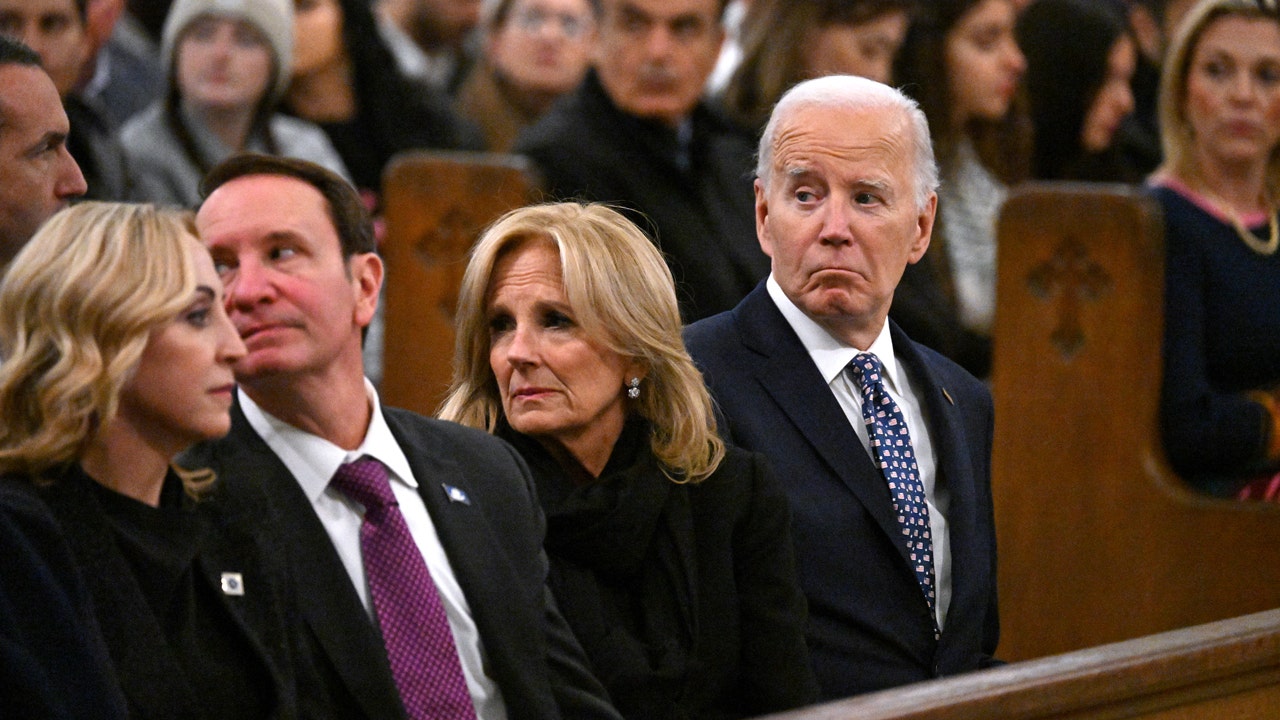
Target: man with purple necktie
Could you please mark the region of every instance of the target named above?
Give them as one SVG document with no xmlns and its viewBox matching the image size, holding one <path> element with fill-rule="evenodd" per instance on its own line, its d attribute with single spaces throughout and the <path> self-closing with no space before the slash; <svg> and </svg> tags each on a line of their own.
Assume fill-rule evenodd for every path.
<svg viewBox="0 0 1280 720">
<path fill-rule="evenodd" d="M 196 223 L 225 284 L 227 309 L 249 352 L 235 367 L 239 387 L 229 436 L 191 452 L 190 465 L 211 467 L 230 492 L 249 484 L 267 494 L 281 551 L 288 553 L 296 585 L 297 616 L 306 640 L 303 661 L 315 662 L 322 688 L 299 688 L 300 702 L 318 714 L 344 718 L 617 718 L 547 590 L 542 518 L 527 469 L 512 448 L 488 434 L 383 406 L 363 372 L 361 339 L 376 307 L 383 271 L 368 218 L 353 188 L 336 175 L 307 162 L 247 154 L 222 162 L 206 177 Z"/>
</svg>

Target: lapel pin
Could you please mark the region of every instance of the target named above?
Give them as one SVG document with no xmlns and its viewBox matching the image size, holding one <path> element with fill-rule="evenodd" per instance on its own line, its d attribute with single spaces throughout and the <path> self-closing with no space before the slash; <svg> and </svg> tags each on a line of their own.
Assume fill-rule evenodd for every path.
<svg viewBox="0 0 1280 720">
<path fill-rule="evenodd" d="M 242 596 L 245 594 L 242 574 L 237 572 L 223 572 L 221 575 L 221 589 L 224 594 L 230 596 Z"/>
<path fill-rule="evenodd" d="M 946 399 L 950 404 L 955 405 L 955 401 L 954 400 L 946 389 L 942 387 L 942 393 Z"/>
<path fill-rule="evenodd" d="M 442 483 L 442 488 L 444 489 L 446 496 L 450 502 L 459 503 L 469 506 L 471 503 L 468 495 L 461 489 L 457 487 Z"/>
</svg>

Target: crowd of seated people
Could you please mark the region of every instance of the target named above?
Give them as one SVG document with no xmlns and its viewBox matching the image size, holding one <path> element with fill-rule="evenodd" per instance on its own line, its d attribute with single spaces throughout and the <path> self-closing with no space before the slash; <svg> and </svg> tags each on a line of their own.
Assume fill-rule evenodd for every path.
<svg viewBox="0 0 1280 720">
<path fill-rule="evenodd" d="M 727 37 L 721 0 L 0 0 L 0 556 L 0 697 L 34 717 L 493 718 L 746 717 L 999 665 L 989 391 L 999 212 L 1012 187 L 1025 180 L 1106 180 L 1145 188 L 1163 208 L 1167 253 L 1161 426 L 1174 468 L 1207 494 L 1280 501 L 1280 218 L 1280 9 L 1270 0 L 831 0 L 743 2 L 724 86 L 709 81 Z M 415 149 L 516 152 L 531 160 L 544 195 L 495 222 L 476 243 L 460 292 L 454 384 L 436 419 L 385 406 L 366 356 L 384 277 L 377 229 L 383 173 L 395 155 Z M 1158 118 L 1142 86 L 1159 74 Z"/>
</svg>

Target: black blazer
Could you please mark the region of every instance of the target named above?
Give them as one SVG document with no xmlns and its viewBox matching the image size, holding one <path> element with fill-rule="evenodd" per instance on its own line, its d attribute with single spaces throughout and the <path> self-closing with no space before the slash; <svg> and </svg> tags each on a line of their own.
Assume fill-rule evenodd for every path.
<svg viewBox="0 0 1280 720">
<path fill-rule="evenodd" d="M 710 477 L 696 484 L 677 484 L 666 477 L 649 447 L 650 427 L 646 422 L 629 421 L 597 483 L 576 489 L 556 461 L 531 438 L 507 432 L 532 469 L 549 525 L 546 547 L 552 563 L 551 586 L 565 615 L 619 709 L 627 718 L 734 718 L 781 711 L 816 702 L 818 694 L 803 635 L 807 610 L 796 579 L 787 501 L 762 455 L 727 446 L 724 460 Z"/>
<path fill-rule="evenodd" d="M 88 593 L 60 528 L 27 479 L 0 479 L 0 700 L 2 717 L 24 718 L 122 720 L 128 715 Z"/>
<path fill-rule="evenodd" d="M 812 660 L 825 697 L 836 698 L 980 668 L 991 663 L 998 637 L 995 544 L 989 476 L 993 407 L 986 387 L 944 357 L 912 341 L 890 322 L 895 353 L 919 393 L 938 458 L 938 478 L 951 492 L 949 520 L 953 595 L 940 642 L 934 639 L 931 613 L 901 544 L 888 489 L 804 347 L 761 283 L 736 309 L 687 327 L 686 341 L 727 421 L 726 435 L 735 443 L 768 456 L 790 500 L 800 582 L 809 602 L 810 620 L 807 634 Z"/>
<path fill-rule="evenodd" d="M 38 493 L 62 528 L 87 587 L 131 718 L 206 718 L 206 712 L 182 665 L 179 649 L 171 647 L 131 563 L 118 544 L 111 522 L 98 500 L 95 482 L 74 465 L 49 485 L 39 486 Z M 264 544 L 258 508 L 221 495 L 216 485 L 211 494 L 193 507 L 186 520 L 200 525 L 200 548 L 193 564 L 197 580 L 222 606 L 239 635 L 238 644 L 247 650 L 241 661 L 252 664 L 249 677 L 268 678 L 275 701 L 269 718 L 296 718 L 296 662 L 284 618 L 284 589 L 289 577 L 275 564 L 275 558 Z M 223 572 L 240 573 L 245 593 L 232 596 L 223 591 Z"/>
<path fill-rule="evenodd" d="M 510 718 L 618 718 L 598 681 L 589 673 L 583 653 L 556 607 L 546 586 L 547 562 L 542 550 L 544 520 L 533 495 L 529 471 L 508 444 L 482 432 L 391 408 L 383 409 L 388 426 L 408 458 L 437 532 L 470 607 L 484 645 L 488 672 L 501 690 Z M 380 720 L 405 717 L 383 644 L 325 530 L 295 478 L 248 423 L 238 403 L 232 409 L 232 429 L 227 437 L 198 447 L 185 458 L 189 465 L 213 467 L 229 493 L 250 492 L 257 486 L 266 495 L 280 547 L 285 549 L 298 590 L 293 599 L 311 659 L 319 670 L 321 687 L 309 689 L 311 697 L 341 718 Z M 442 487 L 443 482 L 462 490 L 471 502 L 451 502 Z M 305 706 L 308 689 L 300 688 Z"/>
</svg>

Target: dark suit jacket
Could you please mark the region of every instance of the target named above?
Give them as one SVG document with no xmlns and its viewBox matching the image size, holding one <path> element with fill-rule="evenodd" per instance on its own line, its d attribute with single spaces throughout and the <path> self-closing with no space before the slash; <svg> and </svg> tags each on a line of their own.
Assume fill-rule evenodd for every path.
<svg viewBox="0 0 1280 720">
<path fill-rule="evenodd" d="M 0 707 L 0 716 L 20 718 L 124 720 L 126 709 L 88 594 L 70 550 L 57 523 L 27 480 L 0 479 Z"/>
<path fill-rule="evenodd" d="M 753 181 L 755 138 L 738 129 L 703 102 L 692 111 L 687 167 L 678 163 L 679 145 L 676 132 L 665 125 L 628 115 L 613 104 L 592 71 L 575 92 L 563 98 L 540 120 L 521 134 L 515 151 L 529 156 L 540 170 L 547 194 L 557 199 L 581 199 L 617 204 L 652 238 L 665 255 L 675 277 L 682 316 L 687 323 L 731 308 L 768 274 L 769 262 L 756 240 Z"/>
<path fill-rule="evenodd" d="M 484 645 L 488 673 L 498 683 L 511 718 L 618 718 L 598 681 L 587 670 L 583 653 L 556 607 L 546 586 L 547 564 L 542 548 L 544 521 L 534 496 L 528 470 L 509 445 L 487 434 L 401 410 L 383 408 L 390 430 L 404 451 L 418 481 L 424 502 L 471 610 Z M 259 487 L 267 496 L 281 548 L 287 552 L 298 590 L 295 598 L 298 619 L 310 641 L 310 655 L 320 672 L 322 687 L 311 689 L 315 702 L 330 706 L 337 717 L 379 720 L 405 717 L 380 636 L 365 610 L 325 530 L 295 478 L 249 424 L 238 404 L 232 409 L 232 430 L 226 438 L 198 447 L 184 460 L 191 466 L 211 466 L 231 494 Z M 470 503 L 450 502 L 441 483 L 462 489 Z M 307 688 L 300 688 L 305 706 Z"/>
<path fill-rule="evenodd" d="M 993 409 L 987 388 L 950 361 L 911 340 L 891 323 L 895 353 L 920 396 L 938 458 L 938 476 L 952 494 L 949 514 L 953 595 L 940 642 L 934 639 L 931 613 L 906 557 L 886 484 L 803 346 L 761 283 L 735 310 L 689 326 L 685 339 L 727 421 L 726 434 L 734 443 L 768 456 L 790 500 L 800 581 L 810 605 L 808 636 L 812 661 L 826 697 L 835 698 L 971 670 L 990 664 L 998 639 L 995 569 L 995 545 L 989 477 Z"/>
<path fill-rule="evenodd" d="M 787 503 L 763 456 L 727 446 L 724 460 L 710 476 L 697 484 L 672 483 L 649 447 L 650 424 L 634 419 L 628 423 L 597 483 L 576 487 L 557 461 L 533 439 L 508 430 L 505 434 L 531 466 L 549 525 L 546 546 L 552 562 L 551 586 L 566 617 L 622 714 L 632 719 L 749 717 L 814 703 L 819 695 L 804 642 L 805 600 L 797 585 Z"/>
<path fill-rule="evenodd" d="M 180 648 L 172 647 L 142 585 L 148 579 L 139 577 L 119 544 L 110 520 L 98 499 L 93 480 L 73 466 L 50 484 L 37 489 L 62 529 L 86 583 L 131 719 L 206 718 L 200 696 L 185 669 Z M 225 611 L 226 624 L 217 623 L 217 631 L 238 633 L 237 644 L 243 651 L 240 657 L 252 678 L 265 678 L 276 701 L 268 717 L 285 719 L 297 716 L 293 647 L 285 628 L 282 585 L 288 582 L 287 576 L 275 569 L 275 558 L 261 542 L 257 509 L 220 496 L 216 489 L 209 497 L 182 512 L 200 538 L 200 548 L 192 564 L 195 580 Z M 240 572 L 245 594 L 231 597 L 222 591 L 222 572 Z"/>
</svg>

